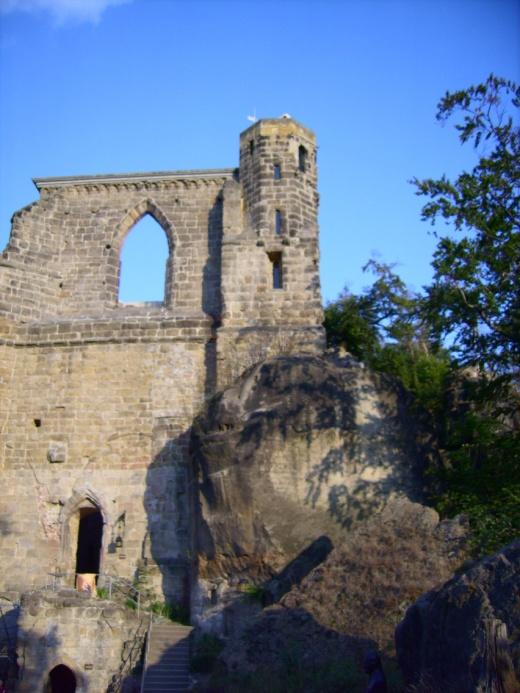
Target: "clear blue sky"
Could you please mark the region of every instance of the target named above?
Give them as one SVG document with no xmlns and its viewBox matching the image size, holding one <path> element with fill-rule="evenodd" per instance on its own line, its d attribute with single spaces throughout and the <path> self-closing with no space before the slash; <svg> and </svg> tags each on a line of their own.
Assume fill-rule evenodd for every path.
<svg viewBox="0 0 520 693">
<path fill-rule="evenodd" d="M 429 281 L 431 253 L 435 244 L 428 225 L 420 221 L 421 202 L 407 181 L 413 177 L 452 175 L 472 165 L 474 154 L 460 145 L 451 126 L 441 127 L 435 120 L 436 103 L 445 92 L 483 81 L 491 72 L 520 82 L 520 2 L 516 0 L 255 0 L 209 0 L 0 0 L 0 247 L 7 242 L 12 212 L 38 197 L 30 179 L 36 177 L 113 172 L 225 167 L 238 165 L 238 133 L 249 125 L 246 116 L 271 117 L 287 112 L 316 132 L 319 145 L 319 170 L 322 288 L 325 301 L 335 298 L 346 283 L 355 292 L 370 281 L 360 268 L 376 252 L 383 261 L 396 262 L 403 279 L 417 288 Z"/>
</svg>

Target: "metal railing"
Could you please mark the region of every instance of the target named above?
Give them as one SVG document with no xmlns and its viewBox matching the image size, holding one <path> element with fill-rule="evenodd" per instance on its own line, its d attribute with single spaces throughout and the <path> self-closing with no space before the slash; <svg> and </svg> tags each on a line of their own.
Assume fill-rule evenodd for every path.
<svg viewBox="0 0 520 693">
<path fill-rule="evenodd" d="M 130 582 L 122 578 L 105 574 L 101 575 L 104 584 L 99 586 L 108 589 L 108 599 L 113 599 L 113 594 L 118 593 L 123 595 L 128 606 L 132 605 L 131 608 L 136 608 L 138 618 L 139 617 L 141 606 L 141 592 Z"/>
<path fill-rule="evenodd" d="M 149 655 L 150 644 L 153 619 L 152 613 L 150 614 L 150 619 L 146 636 L 146 640 L 143 660 L 143 664 L 141 680 L 140 693 L 143 693 L 147 666 Z"/>
<path fill-rule="evenodd" d="M 136 610 L 139 618 L 142 605 L 141 593 L 130 581 L 123 578 L 105 573 L 95 574 L 88 574 L 96 577 L 95 590 L 107 590 L 108 600 L 114 600 L 118 594 L 123 597 L 127 606 Z M 92 594 L 92 590 L 90 585 L 86 585 L 83 589 L 78 589 L 78 577 L 84 574 L 69 572 L 58 572 L 47 574 L 53 579 L 42 588 L 56 592 L 67 587 L 80 592 L 87 592 Z"/>
</svg>

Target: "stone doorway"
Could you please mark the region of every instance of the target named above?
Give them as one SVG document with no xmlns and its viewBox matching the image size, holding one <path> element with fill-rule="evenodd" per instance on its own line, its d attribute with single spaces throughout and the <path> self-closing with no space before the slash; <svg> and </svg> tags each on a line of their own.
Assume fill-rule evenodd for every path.
<svg viewBox="0 0 520 693">
<path fill-rule="evenodd" d="M 77 580 L 77 574 L 89 575 L 87 582 L 91 592 L 95 589 L 98 575 L 103 572 L 103 561 L 105 548 L 107 518 L 105 509 L 92 493 L 77 493 L 69 500 L 64 509 L 58 570 L 68 586 L 82 589 Z"/>
<path fill-rule="evenodd" d="M 49 672 L 48 680 L 44 688 L 44 693 L 76 693 L 76 678 L 72 670 L 68 667 L 60 663 Z"/>
<path fill-rule="evenodd" d="M 103 517 L 98 508 L 90 506 L 78 509 L 78 518 L 79 522 L 77 536 L 76 559 L 75 572 L 78 577 L 78 583 L 81 581 L 79 576 L 92 576 L 85 583 L 86 587 L 94 588 L 97 581 L 97 576 L 100 571 L 100 565 L 102 541 L 103 537 Z M 82 588 L 82 584 L 77 584 L 78 588 Z"/>
</svg>

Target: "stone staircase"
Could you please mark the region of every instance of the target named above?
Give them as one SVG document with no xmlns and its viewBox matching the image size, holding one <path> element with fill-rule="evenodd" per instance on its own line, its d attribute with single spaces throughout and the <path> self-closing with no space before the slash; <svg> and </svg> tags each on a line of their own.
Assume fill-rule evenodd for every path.
<svg viewBox="0 0 520 693">
<path fill-rule="evenodd" d="M 147 651 L 143 680 L 142 693 L 180 693 L 190 690 L 191 680 L 189 670 L 191 626 L 184 626 L 176 623 L 160 621 L 152 623 Z"/>
</svg>

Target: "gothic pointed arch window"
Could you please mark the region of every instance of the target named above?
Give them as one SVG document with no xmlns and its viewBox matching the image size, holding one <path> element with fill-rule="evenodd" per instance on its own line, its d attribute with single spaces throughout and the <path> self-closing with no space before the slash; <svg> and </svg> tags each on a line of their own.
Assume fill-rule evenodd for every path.
<svg viewBox="0 0 520 693">
<path fill-rule="evenodd" d="M 133 225 L 126 236 L 121 251 L 120 258 L 119 303 L 165 303 L 169 255 L 169 247 L 165 230 L 157 221 L 151 213 L 147 212 Z"/>
</svg>

